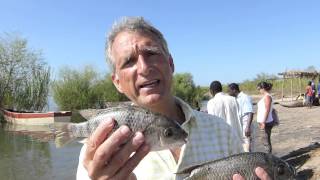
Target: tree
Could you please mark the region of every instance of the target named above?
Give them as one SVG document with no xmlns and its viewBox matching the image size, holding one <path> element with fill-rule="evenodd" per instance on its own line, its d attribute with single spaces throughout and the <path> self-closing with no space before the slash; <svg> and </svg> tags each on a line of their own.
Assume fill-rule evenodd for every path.
<svg viewBox="0 0 320 180">
<path fill-rule="evenodd" d="M 200 87 L 196 88 L 194 83 L 192 75 L 189 73 L 178 73 L 174 75 L 173 82 L 173 91 L 174 95 L 184 100 L 190 104 L 191 106 L 195 107 L 198 105 L 201 96 L 198 94 L 202 92 Z"/>
<path fill-rule="evenodd" d="M 279 79 L 279 77 L 277 75 L 265 73 L 260 73 L 258 74 L 257 74 L 255 79 L 253 80 L 257 82 L 261 81 L 264 81 L 272 79 Z"/>
<path fill-rule="evenodd" d="M 100 78 L 91 66 L 87 66 L 82 70 L 77 70 L 71 69 L 66 67 L 61 69 L 59 73 L 59 78 L 52 83 L 53 97 L 60 109 L 67 110 L 76 110 L 90 108 L 103 108 L 105 102 L 114 101 L 120 101 L 127 100 L 124 95 L 118 93 L 111 80 L 109 75 L 106 75 L 105 78 Z"/>
<path fill-rule="evenodd" d="M 308 66 L 305 70 L 305 71 L 310 72 L 317 72 L 317 71 L 316 67 L 312 65 L 313 66 Z"/>
<path fill-rule="evenodd" d="M 28 48 L 27 39 L 7 34 L 3 37 L 0 37 L 0 106 L 17 110 L 32 110 L 41 111 L 45 107 L 47 100 L 50 77 L 50 68 L 44 61 L 40 52 L 37 52 Z"/>
<path fill-rule="evenodd" d="M 92 67 L 87 66 L 81 71 L 75 70 L 65 67 L 60 70 L 59 75 L 59 79 L 52 82 L 53 97 L 60 109 L 67 110 L 71 110 L 82 109 L 86 108 L 93 107 L 96 101 L 96 94 L 92 90 L 93 85 L 97 82 L 97 74 Z"/>
<path fill-rule="evenodd" d="M 110 77 L 110 74 L 107 74 L 103 79 L 98 81 L 96 85 L 94 87 L 95 91 L 97 94 L 98 99 L 100 103 L 109 102 L 128 101 L 128 98 L 123 94 L 119 93 L 115 86 L 114 85 Z M 100 104 L 101 107 L 105 106 L 103 105 L 105 104 Z"/>
</svg>

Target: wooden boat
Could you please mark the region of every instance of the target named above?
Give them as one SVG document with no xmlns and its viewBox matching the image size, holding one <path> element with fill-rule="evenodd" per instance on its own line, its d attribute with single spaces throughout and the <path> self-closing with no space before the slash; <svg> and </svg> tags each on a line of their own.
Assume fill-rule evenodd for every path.
<svg viewBox="0 0 320 180">
<path fill-rule="evenodd" d="M 67 111 L 49 112 L 22 112 L 14 111 L 6 109 L 2 109 L 4 120 L 10 123 L 16 124 L 27 125 L 46 125 L 51 124 L 57 122 L 70 122 L 72 113 L 71 111 Z"/>
<path fill-rule="evenodd" d="M 303 107 L 304 105 L 304 104 L 303 100 L 294 100 L 290 101 L 279 101 L 279 104 L 282 106 L 291 108 L 296 107 Z"/>
</svg>

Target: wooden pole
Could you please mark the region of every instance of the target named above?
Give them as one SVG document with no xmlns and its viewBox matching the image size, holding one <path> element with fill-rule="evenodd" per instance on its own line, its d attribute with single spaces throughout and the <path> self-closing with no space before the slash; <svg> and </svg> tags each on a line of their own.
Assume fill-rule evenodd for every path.
<svg viewBox="0 0 320 180">
<path fill-rule="evenodd" d="M 282 101 L 283 101 L 284 91 L 284 85 L 285 77 L 283 75 L 282 87 L 281 100 Z"/>
<path fill-rule="evenodd" d="M 291 100 L 293 100 L 293 79 L 291 77 Z"/>
<path fill-rule="evenodd" d="M 302 87 L 301 82 L 301 77 L 299 77 L 299 97 L 301 95 L 301 91 Z"/>
</svg>

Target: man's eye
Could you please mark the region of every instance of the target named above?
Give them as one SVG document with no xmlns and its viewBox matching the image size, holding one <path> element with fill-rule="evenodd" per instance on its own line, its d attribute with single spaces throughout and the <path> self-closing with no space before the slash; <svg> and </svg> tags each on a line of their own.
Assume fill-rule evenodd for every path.
<svg viewBox="0 0 320 180">
<path fill-rule="evenodd" d="M 130 58 L 126 59 L 122 66 L 123 68 L 131 66 L 133 64 L 134 60 L 133 58 Z"/>
<path fill-rule="evenodd" d="M 158 55 L 160 53 L 153 51 L 147 51 L 144 53 L 147 57 L 148 56 Z"/>
</svg>

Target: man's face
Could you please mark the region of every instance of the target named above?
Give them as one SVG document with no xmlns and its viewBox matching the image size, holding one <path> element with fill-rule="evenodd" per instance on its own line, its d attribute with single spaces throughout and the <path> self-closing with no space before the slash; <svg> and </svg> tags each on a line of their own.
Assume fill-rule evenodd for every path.
<svg viewBox="0 0 320 180">
<path fill-rule="evenodd" d="M 236 90 L 234 90 L 230 88 L 228 88 L 228 94 L 231 96 L 236 97 L 237 95 Z"/>
<path fill-rule="evenodd" d="M 150 36 L 141 34 L 137 32 L 121 32 L 116 37 L 113 43 L 111 53 L 114 60 L 115 70 L 112 76 L 113 82 L 119 91 L 125 94 L 129 99 L 138 104 L 144 106 L 152 106 L 166 100 L 170 97 L 172 77 L 174 68 L 172 58 L 164 53 L 163 49 L 159 42 Z"/>
</svg>

